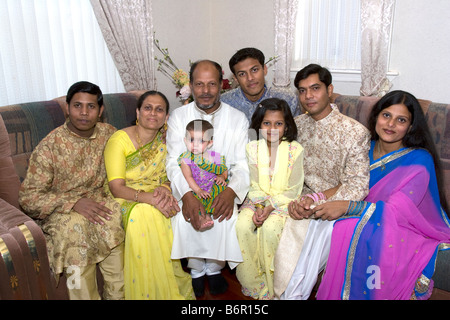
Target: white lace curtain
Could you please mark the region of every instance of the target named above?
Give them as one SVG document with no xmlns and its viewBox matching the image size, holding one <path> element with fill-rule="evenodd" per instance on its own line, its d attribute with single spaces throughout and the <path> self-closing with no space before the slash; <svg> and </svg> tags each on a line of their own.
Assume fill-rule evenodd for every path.
<svg viewBox="0 0 450 320">
<path fill-rule="evenodd" d="M 395 0 L 361 0 L 361 73 L 362 85 L 360 91 L 361 95 L 372 96 L 381 96 L 388 92 L 392 85 L 387 78 L 389 50 L 393 15 Z M 274 77 L 274 86 L 289 86 L 290 80 L 289 73 L 291 66 L 297 9 L 302 0 L 276 0 L 274 5 L 275 19 L 275 54 L 278 58 L 276 65 Z"/>
<path fill-rule="evenodd" d="M 126 91 L 139 90 L 147 90 L 156 88 L 155 70 L 155 64 L 153 46 L 153 29 L 151 0 L 91 0 L 91 3 L 108 47 L 121 77 Z"/>
<path fill-rule="evenodd" d="M 42 0 L 38 1 L 22 0 L 0 0 L 0 106 L 13 104 L 52 99 L 66 94 L 69 87 L 76 81 L 85 80 L 98 84 L 104 93 L 123 92 L 124 88 L 121 80 L 99 28 L 89 0 Z"/>
<path fill-rule="evenodd" d="M 290 72 L 292 57 L 293 47 L 295 32 L 295 26 L 298 4 L 298 0 L 276 0 L 274 4 L 275 20 L 275 55 L 277 58 L 277 63 L 275 64 L 273 85 L 277 87 L 290 87 Z"/>
<path fill-rule="evenodd" d="M 389 50 L 395 0 L 361 0 L 361 75 L 362 85 L 360 91 L 361 95 L 366 96 L 382 96 L 388 92 L 392 86 L 387 77 Z"/>
</svg>

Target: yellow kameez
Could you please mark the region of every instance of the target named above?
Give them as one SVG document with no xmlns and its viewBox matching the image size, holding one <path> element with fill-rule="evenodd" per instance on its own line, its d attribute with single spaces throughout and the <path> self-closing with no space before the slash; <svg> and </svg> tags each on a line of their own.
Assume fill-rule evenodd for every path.
<svg viewBox="0 0 450 320">
<path fill-rule="evenodd" d="M 165 217 L 159 210 L 148 204 L 134 202 L 116 198 L 121 205 L 123 226 L 126 232 L 124 262 L 125 299 L 132 300 L 144 300 L 195 299 L 193 292 L 190 274 L 183 271 L 180 261 L 170 259 L 173 237 L 171 220 Z M 109 181 L 116 179 L 125 179 L 127 186 L 135 189 L 139 189 L 150 192 L 167 180 L 165 168 L 166 146 L 162 143 L 161 134 L 157 135 L 154 140 L 140 149 L 136 150 L 127 133 L 119 129 L 110 139 L 105 149 L 105 163 Z M 147 163 L 143 160 L 142 155 L 146 156 Z"/>
<path fill-rule="evenodd" d="M 266 141 L 262 139 L 258 141 L 252 141 L 247 146 L 247 157 L 249 165 L 251 185 L 247 198 L 240 211 L 236 226 L 237 234 L 244 262 L 238 265 L 236 273 L 238 279 L 242 286 L 243 293 L 256 299 L 272 299 L 274 295 L 273 284 L 273 275 L 274 269 L 273 265 L 274 257 L 288 213 L 288 204 L 301 194 L 304 180 L 303 167 L 303 147 L 295 141 L 289 143 L 283 140 L 278 147 L 276 161 L 273 171 L 270 169 L 269 152 Z M 275 208 L 260 228 L 256 228 L 252 220 L 257 202 L 266 206 L 271 205 Z"/>
</svg>

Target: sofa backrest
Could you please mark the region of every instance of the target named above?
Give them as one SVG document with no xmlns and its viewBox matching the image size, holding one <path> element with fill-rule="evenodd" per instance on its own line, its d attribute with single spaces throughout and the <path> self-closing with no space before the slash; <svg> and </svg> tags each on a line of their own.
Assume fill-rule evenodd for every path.
<svg viewBox="0 0 450 320">
<path fill-rule="evenodd" d="M 28 161 L 32 151 L 43 138 L 51 131 L 55 128 L 63 124 L 65 120 L 64 114 L 59 105 L 56 101 L 43 101 L 37 102 L 13 105 L 0 108 L 0 113 L 5 123 L 9 138 L 11 150 L 11 154 L 17 173 L 22 180 L 25 176 L 28 166 Z"/>
<path fill-rule="evenodd" d="M 444 184 L 445 192 L 447 201 L 450 205 L 450 104 L 435 103 L 428 100 L 418 99 L 426 117 L 428 125 L 440 158 Z M 333 94 L 332 100 L 338 107 L 342 113 L 355 119 L 367 126 L 367 121 L 371 110 L 379 98 L 375 97 L 351 96 L 347 95 Z"/>
<path fill-rule="evenodd" d="M 145 91 L 132 91 L 134 92 L 127 93 L 103 94 L 104 106 L 104 111 L 102 117 L 102 121 L 109 123 L 118 129 L 122 129 L 135 123 L 136 118 L 136 114 L 137 98 Z M 67 116 L 66 103 L 66 95 L 52 100 L 57 102 L 60 106 L 63 111 L 65 116 Z"/>
<path fill-rule="evenodd" d="M 28 163 L 31 153 L 40 141 L 49 133 L 56 128 L 64 123 L 66 118 L 66 107 L 65 96 L 53 100 L 20 104 L 0 107 L 0 117 L 3 119 L 9 140 L 12 161 L 21 182 L 24 179 L 28 168 Z M 109 123 L 119 129 L 132 125 L 136 118 L 136 110 L 137 100 L 142 91 L 137 92 L 110 94 L 104 94 L 104 105 L 105 109 L 101 121 Z"/>
<path fill-rule="evenodd" d="M 6 127 L 2 118 L 0 114 L 0 198 L 7 202 L 13 206 L 19 208 L 18 198 L 14 196 L 18 193 L 20 186 L 20 182 L 18 177 L 15 171 L 15 167 L 13 161 L 12 162 L 10 143 Z"/>
</svg>

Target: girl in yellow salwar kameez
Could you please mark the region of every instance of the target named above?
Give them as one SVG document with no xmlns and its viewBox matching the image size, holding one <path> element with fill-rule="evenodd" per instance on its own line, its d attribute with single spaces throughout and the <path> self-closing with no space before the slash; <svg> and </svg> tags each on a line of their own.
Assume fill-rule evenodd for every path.
<svg viewBox="0 0 450 320">
<path fill-rule="evenodd" d="M 105 162 L 110 191 L 121 205 L 123 227 L 126 232 L 124 262 L 125 299 L 132 300 L 143 300 L 195 299 L 189 274 L 184 272 L 179 260 L 170 259 L 173 237 L 170 218 L 180 210 L 176 201 L 171 194 L 170 185 L 166 175 L 165 167 L 166 147 L 160 130 L 164 125 L 168 117 L 169 103 L 164 95 L 155 91 L 150 91 L 143 94 L 138 101 L 137 114 L 137 124 L 118 131 L 112 135 L 105 148 Z"/>
<path fill-rule="evenodd" d="M 273 260 L 288 212 L 288 204 L 301 194 L 304 179 L 303 170 L 303 147 L 295 140 L 297 136 L 297 129 L 288 105 L 283 99 L 271 98 L 261 102 L 253 115 L 250 128 L 254 130 L 263 139 L 252 141 L 248 144 L 246 149 L 249 166 L 251 184 L 247 198 L 241 208 L 236 225 L 237 235 L 244 261 L 237 268 L 236 275 L 242 286 L 243 293 L 256 299 L 270 299 L 274 298 L 273 281 Z"/>
</svg>

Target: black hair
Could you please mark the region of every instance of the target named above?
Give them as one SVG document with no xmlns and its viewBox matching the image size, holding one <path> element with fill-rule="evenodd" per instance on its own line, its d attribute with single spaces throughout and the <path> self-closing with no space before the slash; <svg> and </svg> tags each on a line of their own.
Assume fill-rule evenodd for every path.
<svg viewBox="0 0 450 320">
<path fill-rule="evenodd" d="M 170 108 L 169 102 L 166 96 L 162 93 L 158 91 L 154 90 L 151 90 L 147 91 L 140 96 L 137 103 L 137 109 L 141 110 L 140 109 L 145 99 L 149 96 L 157 95 L 161 97 L 164 101 L 166 105 L 166 113 L 169 113 L 169 106 Z"/>
<path fill-rule="evenodd" d="M 265 63 L 265 57 L 263 53 L 263 52 L 258 49 L 249 47 L 250 48 L 244 48 L 239 50 L 230 58 L 229 63 L 229 67 L 231 71 L 235 74 L 234 66 L 238 63 L 248 58 L 253 58 L 257 60 L 263 67 Z"/>
<path fill-rule="evenodd" d="M 75 94 L 80 92 L 92 94 L 97 96 L 97 100 L 99 107 L 103 106 L 103 95 L 101 90 L 100 87 L 92 83 L 85 81 L 81 81 L 73 84 L 69 89 L 66 96 L 66 101 L 70 106 L 70 102 Z"/>
<path fill-rule="evenodd" d="M 210 60 L 200 60 L 193 63 L 190 68 L 189 77 L 191 85 L 194 82 L 193 75 L 194 72 L 199 63 L 206 62 L 210 63 L 217 69 L 219 76 L 219 82 L 222 82 L 223 80 L 223 71 L 221 65 L 214 61 Z"/>
<path fill-rule="evenodd" d="M 251 119 L 250 129 L 254 129 L 259 139 L 261 125 L 267 110 L 276 111 L 282 111 L 284 119 L 286 128 L 282 138 L 280 139 L 290 142 L 297 139 L 297 134 L 298 130 L 288 104 L 285 100 L 277 98 L 269 98 L 262 101 L 258 106 L 254 112 Z"/>
<path fill-rule="evenodd" d="M 328 69 L 317 64 L 309 64 L 309 65 L 305 67 L 299 71 L 297 73 L 294 80 L 294 84 L 298 91 L 299 87 L 299 82 L 307 78 L 311 75 L 314 74 L 318 74 L 319 78 L 319 80 L 325 84 L 327 88 L 332 84 L 332 76 L 329 70 Z"/>
<path fill-rule="evenodd" d="M 403 138 L 402 142 L 405 147 L 422 148 L 428 151 L 433 158 L 440 197 L 442 207 L 449 214 L 447 203 L 444 192 L 440 160 L 423 111 L 419 102 L 415 96 L 407 92 L 401 90 L 397 90 L 388 93 L 379 100 L 372 109 L 368 119 L 368 128 L 371 134 L 373 140 L 378 140 L 379 137 L 375 130 L 377 121 L 379 115 L 384 109 L 397 104 L 405 105 L 411 115 L 411 124 L 409 129 Z"/>
<path fill-rule="evenodd" d="M 201 131 L 204 133 L 208 133 L 208 136 L 211 141 L 213 138 L 214 133 L 214 129 L 211 123 L 205 120 L 201 119 L 196 119 L 191 121 L 186 125 L 186 133 L 189 131 Z"/>
<path fill-rule="evenodd" d="M 377 102 L 372 109 L 368 121 L 368 128 L 372 136 L 372 140 L 378 140 L 379 137 L 375 130 L 378 117 L 382 110 L 396 104 L 400 104 L 405 105 L 411 115 L 411 122 L 410 129 L 404 137 L 402 143 L 406 147 L 426 148 L 432 155 L 436 153 L 433 141 L 422 109 L 418 100 L 411 94 L 407 92 L 399 90 L 396 90 L 388 93 Z"/>
</svg>

